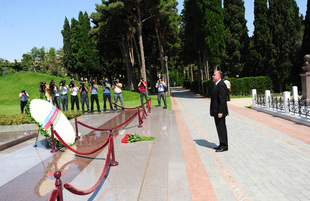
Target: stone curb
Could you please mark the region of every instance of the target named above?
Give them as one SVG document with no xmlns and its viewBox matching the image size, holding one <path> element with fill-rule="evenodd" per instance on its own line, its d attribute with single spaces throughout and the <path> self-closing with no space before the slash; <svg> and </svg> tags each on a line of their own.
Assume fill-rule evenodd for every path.
<svg viewBox="0 0 310 201">
<path fill-rule="evenodd" d="M 252 104 L 251 109 L 252 109 L 269 114 L 282 118 L 288 120 L 301 124 L 308 126 L 310 126 L 310 118 L 309 120 L 305 118 L 299 117 L 294 116 L 285 114 L 286 113 L 270 110 L 269 110 L 253 105 Z"/>
<path fill-rule="evenodd" d="M 30 139 L 34 138 L 39 134 L 37 133 L 32 133 L 34 134 L 27 135 L 22 137 L 9 142 L 7 142 L 3 144 L 0 145 L 0 151 L 4 150 L 11 147 L 26 141 Z"/>
</svg>

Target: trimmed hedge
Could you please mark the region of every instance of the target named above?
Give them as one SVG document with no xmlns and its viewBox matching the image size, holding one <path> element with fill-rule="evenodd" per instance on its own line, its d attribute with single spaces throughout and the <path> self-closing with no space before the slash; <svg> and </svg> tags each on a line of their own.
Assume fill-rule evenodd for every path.
<svg viewBox="0 0 310 201">
<path fill-rule="evenodd" d="M 252 93 L 252 89 L 256 89 L 258 94 L 262 94 L 267 90 L 273 90 L 273 86 L 272 81 L 269 76 L 257 76 L 259 77 L 254 77 L 234 78 L 229 78 L 228 80 L 230 81 L 231 85 L 231 95 L 251 95 Z M 210 96 L 211 93 L 215 83 L 211 80 L 207 80 L 209 81 L 203 81 L 203 84 L 205 95 Z M 196 81 L 194 82 L 184 82 L 183 87 L 184 87 L 191 90 L 191 91 L 198 92 L 198 82 Z"/>
</svg>

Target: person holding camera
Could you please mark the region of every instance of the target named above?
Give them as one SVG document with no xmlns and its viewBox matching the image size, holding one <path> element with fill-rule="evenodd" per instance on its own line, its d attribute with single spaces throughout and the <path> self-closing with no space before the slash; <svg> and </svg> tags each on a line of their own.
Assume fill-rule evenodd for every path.
<svg viewBox="0 0 310 201">
<path fill-rule="evenodd" d="M 53 104 L 53 100 L 52 95 L 53 97 L 52 88 L 46 83 L 45 82 L 45 87 L 44 91 L 46 99 L 49 103 Z"/>
<path fill-rule="evenodd" d="M 71 93 L 71 110 L 74 110 L 74 103 L 76 103 L 77 110 L 79 110 L 79 106 L 78 93 L 79 89 L 76 85 L 76 83 L 71 81 L 71 83 L 69 85 Z"/>
<path fill-rule="evenodd" d="M 63 111 L 68 111 L 68 97 L 67 95 L 69 88 L 66 84 L 66 81 L 64 80 L 63 79 L 60 83 L 60 85 L 61 99 Z"/>
<path fill-rule="evenodd" d="M 27 103 L 29 96 L 27 92 L 26 93 L 24 89 L 19 95 L 20 100 L 21 102 L 20 101 L 21 113 L 25 112 L 24 111 L 24 109 L 27 104 Z"/>
<path fill-rule="evenodd" d="M 118 100 L 118 99 L 120 100 L 122 108 L 123 111 L 124 109 L 124 104 L 122 94 L 122 85 L 119 81 L 119 79 L 115 79 L 112 88 L 114 91 L 114 99 L 116 105 Z M 115 109 L 113 110 L 117 110 L 117 106 L 115 105 Z"/>
<path fill-rule="evenodd" d="M 141 102 L 141 106 L 143 103 L 143 96 L 145 96 L 146 101 L 148 101 L 147 88 L 147 82 L 143 80 L 145 79 L 141 77 L 140 80 L 139 84 L 138 82 L 138 86 L 140 89 L 140 94 Z"/>
<path fill-rule="evenodd" d="M 104 111 L 106 111 L 106 103 L 107 97 L 110 103 L 110 108 L 112 109 L 111 99 L 111 95 L 110 88 L 111 90 L 111 85 L 112 84 L 108 83 L 108 78 L 104 78 L 101 82 L 101 83 L 103 87 L 103 91 L 104 105 Z"/>
<path fill-rule="evenodd" d="M 161 79 L 160 77 L 155 86 L 157 88 L 158 92 L 158 106 L 161 106 L 161 98 L 163 98 L 164 104 L 164 106 L 165 104 L 164 109 L 167 109 L 166 97 L 164 87 L 166 87 L 166 86 L 165 82 L 161 80 Z"/>
<path fill-rule="evenodd" d="M 88 90 L 88 86 L 87 88 L 85 82 L 81 82 L 80 85 L 79 90 L 80 94 L 80 98 L 82 107 L 82 113 L 86 112 L 85 111 L 84 108 L 84 103 L 86 103 L 87 108 L 87 112 L 89 112 L 89 105 Z"/>
<path fill-rule="evenodd" d="M 97 108 L 98 112 L 102 112 L 100 110 L 100 106 L 98 98 L 98 87 L 95 80 L 91 80 L 89 84 L 90 84 L 91 98 L 91 112 L 94 112 L 94 107 L 93 103 L 94 105 L 94 100 L 95 100 L 97 104 Z"/>
<path fill-rule="evenodd" d="M 60 110 L 61 110 L 60 101 L 59 93 L 59 89 L 57 85 L 56 86 L 55 82 L 52 83 L 54 98 L 54 102 L 56 103 L 56 107 Z"/>
</svg>

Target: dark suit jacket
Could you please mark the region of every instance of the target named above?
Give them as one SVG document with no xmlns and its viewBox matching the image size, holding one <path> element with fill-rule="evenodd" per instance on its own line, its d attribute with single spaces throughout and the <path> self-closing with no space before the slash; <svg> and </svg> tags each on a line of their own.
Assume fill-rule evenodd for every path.
<svg viewBox="0 0 310 201">
<path fill-rule="evenodd" d="M 223 113 L 223 116 L 227 116 L 228 115 L 228 111 L 226 98 L 227 88 L 226 84 L 221 80 L 212 91 L 211 95 L 210 114 L 212 116 L 213 116 L 217 117 L 218 113 Z"/>
</svg>

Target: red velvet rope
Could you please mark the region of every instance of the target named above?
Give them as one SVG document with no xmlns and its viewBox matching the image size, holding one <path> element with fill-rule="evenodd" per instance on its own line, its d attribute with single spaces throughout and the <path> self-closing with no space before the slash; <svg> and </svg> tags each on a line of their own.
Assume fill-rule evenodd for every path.
<svg viewBox="0 0 310 201">
<path fill-rule="evenodd" d="M 48 201 L 56 201 L 59 191 L 59 189 L 54 189 L 51 194 Z"/>
<path fill-rule="evenodd" d="M 87 189 L 80 189 L 67 182 L 64 185 L 65 188 L 72 193 L 79 195 L 86 195 L 91 193 L 98 188 L 98 187 L 101 183 L 107 172 L 109 166 L 111 154 L 111 152 L 113 145 L 113 141 L 111 140 L 110 139 L 108 152 L 107 154 L 105 163 L 104 168 L 99 178 L 95 184 L 91 187 Z"/>
<path fill-rule="evenodd" d="M 59 135 L 55 129 L 54 132 L 54 133 L 58 140 L 67 148 L 73 152 L 77 154 L 84 155 L 88 155 L 96 152 L 101 149 L 109 142 L 109 138 L 101 145 L 95 149 L 88 152 L 84 152 L 78 151 L 72 148 L 67 144 L 66 144 L 63 140 Z"/>
<path fill-rule="evenodd" d="M 128 120 L 117 126 L 111 128 L 105 129 L 103 129 L 92 127 L 79 121 L 76 122 L 80 124 L 81 124 L 81 125 L 90 129 L 101 131 L 109 131 L 114 130 L 120 127 L 121 127 L 126 124 L 134 118 L 138 113 L 137 111 L 133 116 L 131 116 Z"/>
</svg>

